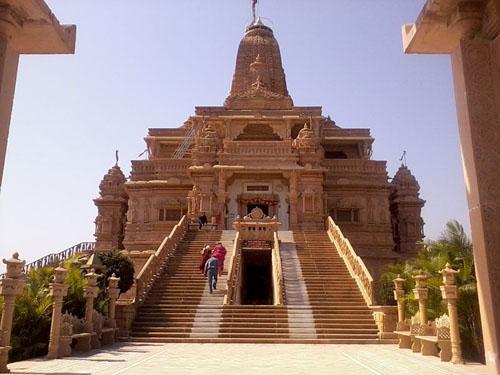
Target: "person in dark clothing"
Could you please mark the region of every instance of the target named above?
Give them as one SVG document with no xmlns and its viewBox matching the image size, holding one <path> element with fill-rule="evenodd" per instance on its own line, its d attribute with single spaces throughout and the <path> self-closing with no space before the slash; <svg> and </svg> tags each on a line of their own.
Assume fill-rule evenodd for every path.
<svg viewBox="0 0 500 375">
<path fill-rule="evenodd" d="M 210 294 L 212 294 L 213 289 L 216 289 L 217 280 L 218 272 L 218 260 L 215 256 L 211 256 L 207 261 L 205 264 L 204 275 L 209 277 L 208 278 L 208 282 Z"/>
<path fill-rule="evenodd" d="M 203 225 L 206 225 L 208 222 L 207 215 L 206 217 L 205 213 L 201 213 L 203 214 L 199 216 L 199 229 L 201 230 Z"/>
</svg>

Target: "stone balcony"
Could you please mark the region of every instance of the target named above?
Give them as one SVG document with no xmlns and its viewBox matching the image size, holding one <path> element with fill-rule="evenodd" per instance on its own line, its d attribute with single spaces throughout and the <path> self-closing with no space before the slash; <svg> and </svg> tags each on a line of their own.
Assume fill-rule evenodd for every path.
<svg viewBox="0 0 500 375">
<path fill-rule="evenodd" d="M 234 164 L 245 165 L 259 163 L 259 165 L 274 165 L 276 161 L 283 162 L 290 162 L 290 164 L 295 164 L 298 160 L 298 155 L 292 147 L 292 140 L 287 140 L 283 141 L 267 141 L 263 142 L 245 141 L 224 141 L 224 148 L 218 155 L 220 164 Z"/>
<path fill-rule="evenodd" d="M 187 170 L 191 165 L 191 160 L 187 159 L 160 159 L 156 160 L 132 160 L 132 168 L 130 177 L 131 181 L 158 180 L 165 180 L 171 177 L 182 175 L 185 175 Z"/>
<path fill-rule="evenodd" d="M 326 159 L 322 161 L 322 166 L 327 169 L 327 178 L 337 180 L 348 180 L 353 182 L 364 181 L 368 180 L 372 183 L 376 182 L 384 185 L 388 183 L 388 178 L 386 166 L 386 161 L 379 161 L 360 159 L 338 159 L 332 160 Z"/>
</svg>

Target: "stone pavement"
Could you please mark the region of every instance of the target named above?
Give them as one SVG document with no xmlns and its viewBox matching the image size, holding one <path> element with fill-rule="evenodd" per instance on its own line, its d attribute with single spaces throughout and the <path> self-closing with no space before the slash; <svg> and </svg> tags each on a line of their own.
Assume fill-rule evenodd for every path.
<svg viewBox="0 0 500 375">
<path fill-rule="evenodd" d="M 458 365 L 443 363 L 436 357 L 424 357 L 409 350 L 398 349 L 395 345 L 342 345 L 252 344 L 159 344 L 119 343 L 109 348 L 63 359 L 53 360 L 38 359 L 19 362 L 8 365 L 13 374 L 92 374 L 107 375 L 130 374 L 210 374 L 215 373 L 219 375 L 228 374 L 236 375 L 247 374 L 306 374 L 310 375 L 325 374 L 387 375 L 391 374 L 406 375 L 416 375 L 426 373 L 439 374 L 470 374 L 479 375 L 486 374 L 485 366 L 476 364 Z"/>
</svg>

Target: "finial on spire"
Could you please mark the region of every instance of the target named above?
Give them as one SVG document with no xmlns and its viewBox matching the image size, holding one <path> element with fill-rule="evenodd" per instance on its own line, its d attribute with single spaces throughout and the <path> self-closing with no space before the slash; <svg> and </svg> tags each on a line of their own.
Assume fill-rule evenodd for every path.
<svg viewBox="0 0 500 375">
<path fill-rule="evenodd" d="M 115 150 L 115 160 L 116 158 L 115 166 L 118 166 L 119 156 L 119 151 L 117 150 Z"/>
<path fill-rule="evenodd" d="M 252 0 L 252 7 L 253 23 L 257 22 L 256 21 L 256 7 L 258 0 Z"/>
<path fill-rule="evenodd" d="M 404 150 L 402 155 L 400 159 L 398 160 L 402 162 L 402 166 L 406 167 L 407 166 L 406 159 L 406 150 Z"/>
</svg>

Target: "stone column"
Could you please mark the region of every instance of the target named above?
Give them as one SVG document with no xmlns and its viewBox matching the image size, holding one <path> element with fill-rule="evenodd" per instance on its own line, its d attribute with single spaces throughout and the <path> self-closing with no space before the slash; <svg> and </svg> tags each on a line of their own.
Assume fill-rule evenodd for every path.
<svg viewBox="0 0 500 375">
<path fill-rule="evenodd" d="M 427 308 L 428 290 L 426 281 L 428 277 L 422 272 L 413 277 L 416 283 L 416 287 L 413 290 L 415 297 L 419 302 L 419 308 L 420 324 L 423 325 L 427 324 L 428 321 L 427 316 Z"/>
<path fill-rule="evenodd" d="M 112 326 L 116 328 L 115 313 L 116 301 L 119 296 L 120 290 L 118 286 L 120 279 L 113 273 L 111 277 L 108 278 L 108 294 L 109 298 L 108 309 L 108 318 Z"/>
<path fill-rule="evenodd" d="M 442 297 L 447 303 L 448 314 L 450 323 L 450 335 L 452 354 L 451 362 L 457 364 L 464 363 L 460 345 L 460 339 L 458 319 L 457 304 L 456 304 L 458 296 L 457 286 L 455 284 L 455 277 L 458 272 L 450 267 L 450 266 L 447 262 L 445 269 L 440 271 L 443 277 L 443 285 L 439 288 L 441 289 Z"/>
<path fill-rule="evenodd" d="M 13 50 L 8 41 L 8 36 L 0 34 L 0 187 L 1 187 L 7 144 L 15 89 L 19 56 L 17 52 Z"/>
<path fill-rule="evenodd" d="M 405 279 L 401 278 L 399 274 L 398 274 L 397 278 L 393 280 L 395 288 L 393 292 L 394 292 L 394 298 L 397 302 L 398 314 L 398 325 L 404 322 L 405 316 L 405 311 L 404 294 L 405 296 L 404 283 Z"/>
<path fill-rule="evenodd" d="M 498 261 L 498 249 L 500 245 L 500 181 L 498 177 L 500 133 L 500 73 L 500 23 L 499 0 L 460 0 L 428 0 L 415 23 L 403 26 L 404 49 L 406 53 L 438 53 L 451 54 L 462 156 L 472 233 L 480 310 L 487 369 L 489 374 L 500 374 L 500 289 L 500 269 Z"/>
<path fill-rule="evenodd" d="M 94 299 L 97 297 L 98 293 L 97 281 L 100 276 L 94 272 L 94 269 L 91 269 L 91 271 L 85 275 L 88 284 L 86 288 L 84 288 L 84 296 L 86 299 L 86 305 L 85 318 L 87 327 L 89 332 L 93 332 L 93 326 L 92 322 L 94 306 Z"/>
<path fill-rule="evenodd" d="M 53 299 L 53 305 L 51 326 L 48 353 L 47 358 L 52 359 L 59 358 L 59 343 L 61 323 L 61 313 L 63 302 L 63 297 L 67 295 L 68 285 L 65 284 L 66 275 L 68 271 L 64 268 L 62 262 L 59 267 L 55 268 L 54 273 L 54 282 L 49 284 L 50 294 Z"/>
<path fill-rule="evenodd" d="M 76 30 L 75 25 L 61 25 L 44 1 L 26 2 L 15 0 L 0 0 L 0 7 L 0 187 L 1 187 L 13 102 L 17 75 L 19 54 L 27 54 L 74 53 Z"/>
<path fill-rule="evenodd" d="M 0 295 L 2 295 L 4 299 L 4 303 L 0 326 L 0 373 L 6 373 L 10 371 L 7 369 L 8 357 L 8 353 L 11 348 L 10 344 L 13 315 L 15 304 L 15 300 L 16 296 L 21 294 L 24 286 L 24 278 L 23 269 L 26 262 L 19 260 L 19 253 L 14 253 L 11 259 L 7 260 L 3 259 L 3 263 L 6 264 L 7 271 L 5 277 L 0 280 Z"/>
</svg>

